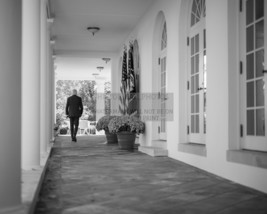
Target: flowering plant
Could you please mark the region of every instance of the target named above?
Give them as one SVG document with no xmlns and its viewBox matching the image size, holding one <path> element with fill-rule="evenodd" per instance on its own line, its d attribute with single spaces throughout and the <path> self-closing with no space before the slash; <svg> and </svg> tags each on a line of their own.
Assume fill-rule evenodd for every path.
<svg viewBox="0 0 267 214">
<path fill-rule="evenodd" d="M 112 119 L 117 116 L 110 116 L 106 115 L 108 116 L 104 116 L 99 119 L 96 125 L 97 132 L 98 131 L 103 130 L 108 131 L 108 125 L 111 119 Z"/>
<path fill-rule="evenodd" d="M 119 132 L 126 131 L 138 134 L 143 133 L 144 133 L 145 129 L 145 124 L 138 118 L 134 116 L 124 115 L 122 116 L 118 116 L 110 120 L 108 127 L 109 131 L 113 133 L 117 133 Z"/>
</svg>

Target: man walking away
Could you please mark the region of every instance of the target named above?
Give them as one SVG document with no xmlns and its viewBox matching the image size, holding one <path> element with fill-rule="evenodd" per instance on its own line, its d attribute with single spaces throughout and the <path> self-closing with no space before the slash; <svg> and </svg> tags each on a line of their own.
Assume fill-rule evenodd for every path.
<svg viewBox="0 0 267 214">
<path fill-rule="evenodd" d="M 79 123 L 79 119 L 81 116 L 83 112 L 83 106 L 81 97 L 77 96 L 77 90 L 75 89 L 73 89 L 73 95 L 67 98 L 66 110 L 66 114 L 70 119 L 70 123 L 71 135 L 72 141 L 77 142 L 76 136 L 78 129 Z"/>
</svg>

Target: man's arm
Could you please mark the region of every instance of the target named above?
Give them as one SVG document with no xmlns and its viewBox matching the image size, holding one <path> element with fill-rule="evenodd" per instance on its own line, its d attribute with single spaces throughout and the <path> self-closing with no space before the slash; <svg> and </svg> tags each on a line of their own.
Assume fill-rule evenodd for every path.
<svg viewBox="0 0 267 214">
<path fill-rule="evenodd" d="M 83 113 L 83 108 L 82 99 L 80 97 L 80 115 L 84 114 Z"/>
<path fill-rule="evenodd" d="M 66 109 L 65 107 L 65 112 L 68 117 L 69 113 L 69 97 L 67 100 Z"/>
</svg>

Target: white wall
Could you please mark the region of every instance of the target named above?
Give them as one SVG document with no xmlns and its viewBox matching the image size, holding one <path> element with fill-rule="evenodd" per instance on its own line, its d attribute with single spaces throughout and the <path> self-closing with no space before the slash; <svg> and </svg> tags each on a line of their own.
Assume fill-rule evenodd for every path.
<svg viewBox="0 0 267 214">
<path fill-rule="evenodd" d="M 161 10 L 166 18 L 168 39 L 167 52 L 167 91 L 174 94 L 174 121 L 167 122 L 167 144 L 170 157 L 184 162 L 215 174 L 262 191 L 267 192 L 267 171 L 266 169 L 228 162 L 226 159 L 226 153 L 229 148 L 229 140 L 233 141 L 238 140 L 238 130 L 234 124 L 238 124 L 237 108 L 236 99 L 237 99 L 236 86 L 233 82 L 236 74 L 231 71 L 237 67 L 231 59 L 233 52 L 229 53 L 228 47 L 235 43 L 236 38 L 229 38 L 229 29 L 235 29 L 235 25 L 230 23 L 228 14 L 232 7 L 227 1 L 217 0 L 206 0 L 207 57 L 207 68 L 208 72 L 207 83 L 208 92 L 207 97 L 207 129 L 206 142 L 207 156 L 205 157 L 182 152 L 178 152 L 178 143 L 186 143 L 187 139 L 186 134 L 186 66 L 187 55 L 186 42 L 187 32 L 188 26 L 186 26 L 188 15 L 190 9 L 188 0 L 167 0 L 163 1 L 157 0 L 151 7 L 140 21 L 139 25 L 133 31 L 124 44 L 128 46 L 129 40 L 137 39 L 139 44 L 141 68 L 140 73 L 141 93 L 149 93 L 153 92 L 152 78 L 154 74 L 153 65 L 153 34 L 155 27 L 156 17 Z M 150 145 L 153 138 L 153 126 L 151 122 L 146 122 L 146 132 L 141 138 L 142 145 Z M 234 89 L 235 95 L 230 92 Z M 229 73 L 229 67 L 232 68 Z"/>
<path fill-rule="evenodd" d="M 129 48 L 129 41 L 133 41 L 137 39 L 139 45 L 140 65 L 140 93 L 157 93 L 153 84 L 154 79 L 153 79 L 156 75 L 157 70 L 153 64 L 153 60 L 155 60 L 155 56 L 153 59 L 153 48 L 156 44 L 153 43 L 156 41 L 153 41 L 156 23 L 156 19 L 160 11 L 162 11 L 165 17 L 167 25 L 167 32 L 168 30 L 167 38 L 169 46 L 167 44 L 167 92 L 172 93 L 177 86 L 178 78 L 178 49 L 172 47 L 178 47 L 178 43 L 177 39 L 178 35 L 178 25 L 174 24 L 178 21 L 178 15 L 177 10 L 179 1 L 175 0 L 167 0 L 163 1 L 157 0 L 151 7 L 125 42 L 124 44 Z M 156 124 L 151 121 L 146 121 L 146 132 L 140 138 L 140 143 L 144 145 L 151 145 L 152 140 L 156 139 L 153 129 L 153 124 Z M 172 127 L 177 127 L 178 125 L 177 121 L 172 121 L 168 123 L 168 129 Z M 174 103 L 174 114 L 176 117 L 178 116 L 177 99 Z M 144 103 L 140 103 L 141 108 L 144 107 Z M 170 135 L 173 137 L 179 137 L 178 136 Z M 146 104 L 145 108 L 149 107 Z"/>
</svg>

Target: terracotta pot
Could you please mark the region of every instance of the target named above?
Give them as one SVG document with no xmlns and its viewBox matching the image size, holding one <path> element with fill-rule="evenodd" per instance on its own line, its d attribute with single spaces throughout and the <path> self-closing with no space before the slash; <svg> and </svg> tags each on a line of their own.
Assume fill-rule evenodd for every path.
<svg viewBox="0 0 267 214">
<path fill-rule="evenodd" d="M 133 150 L 134 148 L 135 143 L 136 135 L 135 133 L 127 132 L 118 132 L 117 135 L 119 148 L 121 149 L 128 150 Z"/>
<path fill-rule="evenodd" d="M 105 131 L 106 138 L 107 140 L 107 144 L 118 144 L 117 135 L 109 132 L 110 131 Z"/>
</svg>

